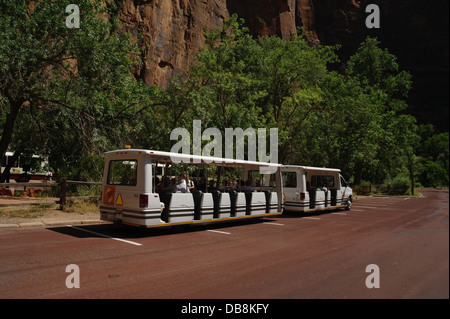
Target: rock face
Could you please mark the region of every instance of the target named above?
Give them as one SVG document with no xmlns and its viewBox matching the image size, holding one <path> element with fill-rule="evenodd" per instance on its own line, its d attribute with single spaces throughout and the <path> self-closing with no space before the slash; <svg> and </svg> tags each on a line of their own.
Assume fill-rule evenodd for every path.
<svg viewBox="0 0 450 319">
<path fill-rule="evenodd" d="M 376 36 L 380 39 L 382 46 L 397 56 L 400 66 L 413 74 L 415 86 L 411 93 L 409 102 L 414 113 L 425 118 L 426 122 L 433 122 L 441 129 L 448 130 L 448 14 L 449 0 L 436 0 L 432 2 L 411 0 L 245 0 L 121 0 L 119 13 L 122 25 L 140 39 L 140 44 L 146 47 L 142 55 L 142 68 L 135 72 L 136 77 L 144 79 L 146 83 L 163 87 L 167 87 L 169 79 L 178 72 L 186 70 L 193 59 L 200 46 L 204 44 L 204 30 L 223 27 L 223 21 L 235 13 L 245 20 L 252 36 L 276 34 L 286 40 L 300 26 L 309 32 L 308 39 L 311 43 L 334 44 L 342 44 L 339 54 L 343 62 L 352 54 L 367 35 Z M 379 4 L 381 23 L 381 29 L 368 29 L 365 24 L 366 17 L 370 14 L 364 11 L 369 3 Z"/>
<path fill-rule="evenodd" d="M 166 87 L 170 78 L 178 72 L 186 70 L 193 57 L 199 48 L 204 42 L 204 30 L 221 27 L 225 19 L 230 18 L 224 0 L 153 0 L 143 1 L 123 0 L 120 9 L 120 19 L 124 27 L 140 39 L 140 45 L 145 47 L 142 56 L 142 68 L 136 71 L 136 76 L 145 80 L 146 83 L 162 87 Z"/>
<path fill-rule="evenodd" d="M 144 79 L 146 83 L 162 87 L 166 87 L 170 78 L 178 72 L 186 70 L 199 48 L 204 42 L 204 30 L 222 28 L 224 20 L 229 18 L 231 14 L 236 13 L 245 20 L 253 36 L 275 34 L 287 40 L 299 25 L 312 32 L 308 37 L 311 42 L 318 42 L 314 22 L 314 8 L 312 0 L 250 0 L 246 1 L 236 0 L 155 0 L 142 1 L 130 0 L 123 0 L 120 5 L 120 19 L 123 27 L 140 39 L 140 45 L 146 47 L 142 55 L 142 68 L 136 71 L 136 77 Z"/>
</svg>

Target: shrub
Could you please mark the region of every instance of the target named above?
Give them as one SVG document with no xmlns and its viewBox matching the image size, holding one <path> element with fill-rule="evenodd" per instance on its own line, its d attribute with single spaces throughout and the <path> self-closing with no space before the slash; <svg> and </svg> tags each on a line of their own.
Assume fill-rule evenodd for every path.
<svg viewBox="0 0 450 319">
<path fill-rule="evenodd" d="M 449 182 L 449 178 L 447 170 L 438 163 L 432 161 L 428 161 L 423 165 L 423 170 L 420 176 L 420 181 L 424 187 L 437 187 L 446 185 L 447 187 Z"/>
<path fill-rule="evenodd" d="M 410 186 L 410 181 L 408 177 L 403 175 L 397 175 L 392 181 L 390 185 L 389 194 L 394 195 L 405 195 L 408 190 Z"/>
</svg>

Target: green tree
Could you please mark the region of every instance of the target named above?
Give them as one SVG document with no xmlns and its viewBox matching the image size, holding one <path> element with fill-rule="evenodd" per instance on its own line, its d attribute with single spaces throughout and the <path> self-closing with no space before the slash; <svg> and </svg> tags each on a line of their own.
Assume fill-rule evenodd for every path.
<svg viewBox="0 0 450 319">
<path fill-rule="evenodd" d="M 291 142 L 293 138 L 302 133 L 302 123 L 313 113 L 322 111 L 321 82 L 327 75 L 327 64 L 336 60 L 333 47 L 323 46 L 311 47 L 300 33 L 292 35 L 290 41 L 285 41 L 275 36 L 252 38 L 244 26 L 244 21 L 233 15 L 224 25 L 223 29 L 206 32 L 206 46 L 198 53 L 196 64 L 191 67 L 187 76 L 191 90 L 203 98 L 194 103 L 197 117 L 209 126 L 217 127 L 223 130 L 228 127 L 279 128 L 279 160 L 285 162 L 295 159 L 296 148 Z"/>
<path fill-rule="evenodd" d="M 0 161 L 8 148 L 20 150 L 26 149 L 42 154 L 47 152 L 56 167 L 68 169 L 80 156 L 99 153 L 98 146 L 108 146 L 117 137 L 123 136 L 124 121 L 131 113 L 135 112 L 140 99 L 148 99 L 148 94 L 132 95 L 137 91 L 145 89 L 131 77 L 132 60 L 138 52 L 137 47 L 124 32 L 119 30 L 114 2 L 84 0 L 70 1 L 45 1 L 30 2 L 26 0 L 12 1 L 0 0 L 0 104 L 0 109 L 3 117 L 0 144 Z M 80 10 L 80 28 L 68 28 L 65 22 L 68 15 L 65 11 L 67 5 L 72 3 L 77 4 Z"/>
<path fill-rule="evenodd" d="M 189 71 L 189 89 L 196 92 L 204 98 L 197 100 L 196 109 L 205 125 L 217 127 L 222 130 L 229 127 L 249 127 L 257 123 L 257 116 L 259 112 L 256 106 L 256 101 L 267 94 L 259 88 L 259 83 L 253 72 L 258 66 L 258 59 L 262 54 L 261 49 L 256 42 L 248 33 L 248 29 L 243 26 L 244 21 L 233 15 L 229 20 L 225 21 L 223 29 L 205 32 L 206 46 L 202 48 L 197 56 L 196 61 Z"/>
<path fill-rule="evenodd" d="M 416 127 L 414 119 L 409 116 L 400 116 L 400 112 L 404 111 L 407 107 L 405 99 L 412 84 L 411 75 L 405 71 L 399 71 L 399 66 L 394 55 L 390 54 L 388 50 L 380 48 L 380 44 L 377 39 L 368 37 L 361 45 L 347 63 L 345 74 L 352 81 L 363 100 L 367 111 L 365 115 L 371 119 L 366 125 L 360 128 L 361 134 L 366 137 L 358 142 L 364 144 L 366 149 L 370 148 L 371 152 L 364 151 L 359 153 L 353 167 L 356 185 L 360 182 L 363 175 L 367 176 L 371 179 L 380 182 L 389 175 L 397 175 L 396 168 L 407 166 L 404 162 L 400 164 L 401 159 L 405 157 L 411 159 L 418 142 L 418 137 L 415 131 Z M 414 180 L 411 176 L 411 185 Z"/>
<path fill-rule="evenodd" d="M 423 161 L 423 166 L 420 173 L 420 180 L 423 186 L 430 187 L 440 187 L 444 186 L 448 187 L 449 183 L 449 132 L 433 134 L 433 129 L 431 125 L 427 126 L 422 126 L 421 131 L 423 142 L 420 146 L 418 153 Z"/>
<path fill-rule="evenodd" d="M 260 101 L 261 116 L 266 127 L 277 127 L 279 131 L 279 158 L 281 162 L 289 163 L 299 163 L 303 152 L 298 143 L 309 129 L 308 120 L 318 114 L 328 111 L 324 102 L 322 87 L 328 76 L 328 64 L 338 60 L 334 52 L 336 48 L 329 46 L 320 46 L 310 47 L 300 30 L 297 34 L 293 34 L 288 42 L 276 37 L 261 37 L 258 42 L 264 53 L 262 58 L 261 66 L 258 70 L 257 75 L 267 93 L 266 97 Z"/>
</svg>

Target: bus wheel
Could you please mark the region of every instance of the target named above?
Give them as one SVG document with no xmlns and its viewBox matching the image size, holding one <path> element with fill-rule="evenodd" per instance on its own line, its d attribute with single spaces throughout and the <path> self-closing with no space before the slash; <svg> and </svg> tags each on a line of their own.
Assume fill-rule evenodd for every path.
<svg viewBox="0 0 450 319">
<path fill-rule="evenodd" d="M 352 202 L 350 197 L 349 200 L 347 202 L 345 209 L 346 211 L 350 211 L 352 206 Z"/>
</svg>

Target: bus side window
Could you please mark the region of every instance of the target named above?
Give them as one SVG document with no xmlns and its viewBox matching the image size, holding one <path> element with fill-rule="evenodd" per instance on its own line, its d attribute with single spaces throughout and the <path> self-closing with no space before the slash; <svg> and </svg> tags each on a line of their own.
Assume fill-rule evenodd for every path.
<svg viewBox="0 0 450 319">
<path fill-rule="evenodd" d="M 328 188 L 333 188 L 335 185 L 334 176 L 328 176 L 328 180 L 327 185 Z"/>
<path fill-rule="evenodd" d="M 297 187 L 297 173 L 295 172 L 283 172 L 282 174 L 283 186 L 286 187 L 290 187 L 294 188 Z"/>
<path fill-rule="evenodd" d="M 314 174 L 311 178 L 311 187 L 313 188 L 318 187 L 317 180 L 317 176 L 315 175 Z"/>
</svg>

